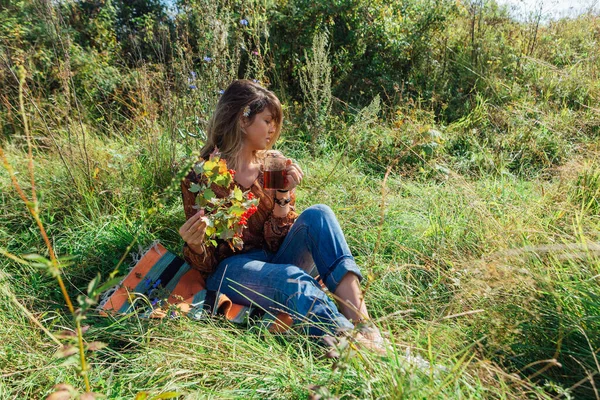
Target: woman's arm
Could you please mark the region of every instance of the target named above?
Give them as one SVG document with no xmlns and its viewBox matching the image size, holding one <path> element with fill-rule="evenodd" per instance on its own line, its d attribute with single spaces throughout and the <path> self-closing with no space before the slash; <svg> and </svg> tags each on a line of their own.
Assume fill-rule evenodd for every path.
<svg viewBox="0 0 600 400">
<path fill-rule="evenodd" d="M 279 193 L 279 195 L 274 195 L 278 198 L 289 198 L 290 202 L 282 207 L 275 202 L 273 206 L 273 211 L 270 216 L 266 221 L 264 225 L 264 237 L 267 249 L 272 252 L 276 252 L 285 238 L 290 228 L 298 216 L 294 210 L 296 197 L 294 192 L 292 191 L 286 193 Z"/>
<path fill-rule="evenodd" d="M 293 162 L 291 159 L 287 159 L 286 164 L 286 168 L 285 187 L 281 190 L 275 190 L 274 201 L 273 216 L 280 218 L 286 217 L 290 211 L 294 209 L 295 197 L 294 193 L 296 185 L 299 185 L 303 178 L 304 174 L 302 170 L 298 164 Z"/>
<path fill-rule="evenodd" d="M 192 183 L 198 183 L 195 173 L 192 171 L 183 180 L 181 185 L 184 213 L 185 211 L 186 221 L 178 231 L 186 243 L 183 249 L 183 256 L 187 263 L 193 268 L 207 274 L 212 272 L 217 265 L 216 250 L 213 246 L 204 246 L 204 237 L 206 225 L 201 219 L 203 215 L 203 211 L 198 211 L 195 207 L 196 193 L 191 192 L 189 189 Z"/>
<path fill-rule="evenodd" d="M 295 205 L 295 195 L 293 200 L 292 200 L 293 188 L 292 191 L 287 191 L 283 192 L 279 190 L 275 191 L 275 198 L 273 212 L 273 216 L 278 218 L 282 218 L 286 217 L 291 210 L 293 206 L 292 202 L 293 201 Z"/>
</svg>

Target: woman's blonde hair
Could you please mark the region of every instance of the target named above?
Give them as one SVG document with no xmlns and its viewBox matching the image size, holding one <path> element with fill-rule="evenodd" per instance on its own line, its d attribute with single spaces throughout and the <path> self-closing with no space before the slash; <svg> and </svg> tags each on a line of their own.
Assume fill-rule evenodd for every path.
<svg viewBox="0 0 600 400">
<path fill-rule="evenodd" d="M 219 100 L 214 113 L 209 121 L 207 133 L 207 140 L 200 153 L 202 159 L 208 159 L 216 146 L 219 150 L 222 158 L 226 159 L 229 168 L 238 169 L 237 160 L 243 144 L 243 133 L 241 123 L 242 117 L 247 118 L 249 123 L 253 123 L 256 115 L 268 108 L 276 125 L 276 129 L 267 146 L 268 151 L 279 137 L 283 118 L 281 103 L 275 94 L 250 80 L 236 80 L 226 89 Z M 264 151 L 259 151 L 254 154 L 256 163 L 264 157 Z"/>
</svg>

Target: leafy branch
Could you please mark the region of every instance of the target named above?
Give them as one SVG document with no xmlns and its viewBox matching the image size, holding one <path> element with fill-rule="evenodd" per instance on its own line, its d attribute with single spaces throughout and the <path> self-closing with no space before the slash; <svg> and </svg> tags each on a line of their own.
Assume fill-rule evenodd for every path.
<svg viewBox="0 0 600 400">
<path fill-rule="evenodd" d="M 189 189 L 192 193 L 197 193 L 196 200 L 196 206 L 207 211 L 206 215 L 201 219 L 206 223 L 205 242 L 215 247 L 217 246 L 217 239 L 226 241 L 232 250 L 241 250 L 243 246 L 242 233 L 247 226 L 247 220 L 256 212 L 259 201 L 250 190 L 244 192 L 236 186 L 232 189 L 229 189 L 234 179 L 235 171 L 227 168 L 227 162 L 221 158 L 216 148 L 207 161 L 201 160 L 193 166 L 194 172 L 201 177 L 200 183 L 192 183 Z M 211 188 L 213 184 L 229 190 L 229 194 L 225 197 L 219 199 Z"/>
</svg>

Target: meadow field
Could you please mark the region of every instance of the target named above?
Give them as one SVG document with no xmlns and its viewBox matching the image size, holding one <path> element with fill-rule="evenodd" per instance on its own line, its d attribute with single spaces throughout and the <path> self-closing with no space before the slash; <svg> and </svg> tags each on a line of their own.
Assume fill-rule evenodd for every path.
<svg viewBox="0 0 600 400">
<path fill-rule="evenodd" d="M 544 20 L 543 9 L 516 19 L 493 0 L 334 0 L 322 3 L 305 0 L 74 0 L 0 1 L 0 276 L 0 399 L 126 399 L 206 398 L 347 399 L 600 399 L 600 16 L 593 9 L 569 19 Z M 385 358 L 348 345 L 337 360 L 324 357 L 326 349 L 296 331 L 277 336 L 257 326 L 243 327 L 218 318 L 197 322 L 184 317 L 150 320 L 129 316 L 100 317 L 95 309 L 100 293 L 129 271 L 134 256 L 156 240 L 178 255 L 183 243 L 177 231 L 184 221 L 179 181 L 204 144 L 207 123 L 223 89 L 235 78 L 255 79 L 278 95 L 286 112 L 281 137 L 275 147 L 299 162 L 306 176 L 297 190 L 297 211 L 319 203 L 332 207 L 365 278 L 363 287 L 371 316 L 392 346 Z"/>
</svg>

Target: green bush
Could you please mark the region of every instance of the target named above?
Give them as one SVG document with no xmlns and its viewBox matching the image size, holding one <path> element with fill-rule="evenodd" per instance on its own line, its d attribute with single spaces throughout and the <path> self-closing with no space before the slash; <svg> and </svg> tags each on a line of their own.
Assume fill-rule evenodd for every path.
<svg viewBox="0 0 600 400">
<path fill-rule="evenodd" d="M 370 100 L 378 94 L 388 103 L 395 101 L 392 95 L 409 76 L 411 71 L 428 66 L 430 42 L 444 27 L 447 20 L 453 17 L 455 3 L 450 1 L 420 0 L 409 2 L 371 2 L 360 0 L 337 0 L 333 2 L 316 3 L 308 0 L 292 0 L 275 9 L 270 38 L 275 57 L 278 61 L 277 74 L 292 87 L 297 95 L 300 91 L 293 82 L 302 61 L 303 50 L 310 47 L 315 33 L 322 29 L 327 29 L 331 36 L 332 72 L 333 95 L 355 105 L 366 106 Z M 290 42 L 289 37 L 296 38 Z M 413 92 L 419 89 L 415 86 Z"/>
</svg>

